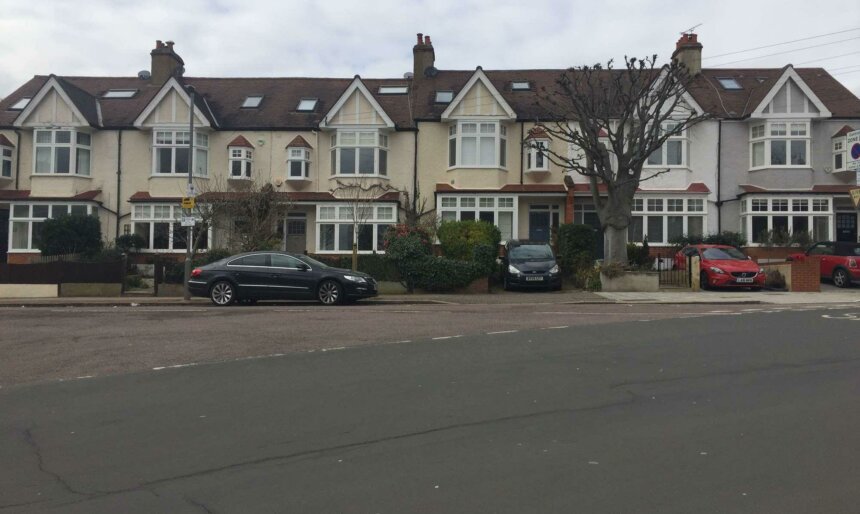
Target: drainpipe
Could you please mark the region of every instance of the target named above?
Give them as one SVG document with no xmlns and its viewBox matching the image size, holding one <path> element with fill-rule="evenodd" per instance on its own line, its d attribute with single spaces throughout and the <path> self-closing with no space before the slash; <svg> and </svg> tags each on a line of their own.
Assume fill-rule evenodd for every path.
<svg viewBox="0 0 860 514">
<path fill-rule="evenodd" d="M 412 202 L 412 208 L 413 212 L 417 213 L 418 191 L 418 127 L 416 123 L 414 134 L 413 166 L 413 179 Z"/>
<path fill-rule="evenodd" d="M 19 188 L 20 166 L 21 137 L 21 133 L 19 129 L 15 129 L 16 139 L 16 158 L 15 181 L 15 189 L 18 190 Z"/>
<path fill-rule="evenodd" d="M 722 233 L 721 220 L 721 209 L 723 203 L 721 199 L 721 147 L 722 125 L 722 118 L 718 122 L 718 131 L 717 154 L 717 198 L 716 205 L 717 209 L 718 233 Z"/>
<path fill-rule="evenodd" d="M 520 149 L 520 184 L 524 184 L 524 167 L 523 163 L 524 159 L 524 124 L 522 121 L 520 124 L 520 139 L 519 143 Z"/>
<path fill-rule="evenodd" d="M 121 184 L 122 166 L 121 162 L 122 148 L 122 140 L 123 132 L 121 128 L 118 132 L 117 165 L 116 207 L 116 221 L 115 236 L 117 239 L 120 235 L 120 222 L 121 218 L 120 214 L 121 206 Z"/>
</svg>

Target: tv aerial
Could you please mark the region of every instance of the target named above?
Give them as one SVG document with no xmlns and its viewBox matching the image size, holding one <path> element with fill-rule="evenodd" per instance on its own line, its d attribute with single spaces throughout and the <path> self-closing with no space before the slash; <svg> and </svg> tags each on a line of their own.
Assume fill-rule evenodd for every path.
<svg viewBox="0 0 860 514">
<path fill-rule="evenodd" d="M 700 26 L 704 24 L 703 23 L 699 23 L 685 30 L 680 32 L 681 35 L 687 35 L 692 34 L 695 29 Z"/>
</svg>

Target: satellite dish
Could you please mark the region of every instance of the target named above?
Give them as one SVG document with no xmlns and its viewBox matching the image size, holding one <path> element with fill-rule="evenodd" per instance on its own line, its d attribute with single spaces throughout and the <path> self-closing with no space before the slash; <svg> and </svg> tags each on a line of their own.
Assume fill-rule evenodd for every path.
<svg viewBox="0 0 860 514">
<path fill-rule="evenodd" d="M 424 73 L 425 77 L 435 77 L 438 73 L 438 69 L 432 66 L 430 66 L 424 70 Z"/>
<path fill-rule="evenodd" d="M 142 80 L 148 80 L 152 77 L 150 71 L 146 70 L 142 70 L 138 72 L 137 77 Z"/>
</svg>

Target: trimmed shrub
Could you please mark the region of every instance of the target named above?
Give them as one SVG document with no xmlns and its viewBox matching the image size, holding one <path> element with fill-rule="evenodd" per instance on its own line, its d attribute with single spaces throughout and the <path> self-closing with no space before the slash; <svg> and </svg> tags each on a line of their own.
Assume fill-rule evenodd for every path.
<svg viewBox="0 0 860 514">
<path fill-rule="evenodd" d="M 474 263 L 442 257 L 425 256 L 421 261 L 414 274 L 416 287 L 429 291 L 436 292 L 449 291 L 467 286 L 474 280 L 484 275 Z"/>
<path fill-rule="evenodd" d="M 642 244 L 638 245 L 634 243 L 627 243 L 627 250 L 628 262 L 630 266 L 640 268 L 647 267 L 651 264 L 650 249 L 647 240 L 645 237 Z"/>
<path fill-rule="evenodd" d="M 557 238 L 559 261 L 564 275 L 574 276 L 580 269 L 592 267 L 595 259 L 595 249 L 597 242 L 597 232 L 593 227 L 581 224 L 561 224 L 558 229 Z"/>
<path fill-rule="evenodd" d="M 695 235 L 684 235 L 679 237 L 673 238 L 669 241 L 674 247 L 680 248 L 688 245 L 703 244 L 713 244 L 733 246 L 739 248 L 746 245 L 746 239 L 740 233 L 725 231 L 718 234 L 712 234 L 707 236 Z"/>
<path fill-rule="evenodd" d="M 474 258 L 473 249 L 478 245 L 483 244 L 492 246 L 497 248 L 501 240 L 501 233 L 495 225 L 484 221 L 466 220 L 464 221 L 447 221 L 442 223 L 438 230 L 437 235 L 444 255 L 450 259 L 456 259 L 470 261 Z"/>
<path fill-rule="evenodd" d="M 146 239 L 138 234 L 124 234 L 115 239 L 115 247 L 125 253 L 137 252 L 145 247 L 147 243 Z"/>
<path fill-rule="evenodd" d="M 400 281 L 400 275 L 394 262 L 388 259 L 384 255 L 373 253 L 375 254 L 359 254 L 357 270 L 366 273 L 370 275 L 379 281 Z M 346 269 L 351 269 L 352 265 L 352 255 L 339 255 L 335 256 L 327 255 L 311 255 L 312 258 L 331 266 Z"/>
<path fill-rule="evenodd" d="M 42 223 L 41 234 L 38 244 L 39 249 L 45 256 L 81 253 L 85 255 L 91 255 L 100 251 L 103 246 L 100 223 L 96 216 L 65 215 L 47 219 Z"/>
<path fill-rule="evenodd" d="M 499 271 L 499 268 L 496 260 L 498 256 L 498 248 L 487 244 L 479 244 L 474 247 L 472 261 L 475 266 L 477 271 L 483 275 L 492 275 Z"/>
</svg>

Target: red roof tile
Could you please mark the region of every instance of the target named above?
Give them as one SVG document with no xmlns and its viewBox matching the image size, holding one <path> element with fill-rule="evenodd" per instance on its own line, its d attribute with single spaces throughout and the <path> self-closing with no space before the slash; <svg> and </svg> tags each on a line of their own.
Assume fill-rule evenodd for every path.
<svg viewBox="0 0 860 514">
<path fill-rule="evenodd" d="M 436 186 L 436 193 L 484 193 L 488 194 L 497 193 L 559 193 L 564 194 L 568 189 L 562 184 L 508 184 L 496 189 L 489 188 L 485 189 L 460 189 L 445 183 L 438 183 Z"/>
<path fill-rule="evenodd" d="M 5 135 L 0 134 L 0 146 L 13 147 L 15 146 L 9 139 L 4 136 Z"/>
<path fill-rule="evenodd" d="M 682 194 L 705 194 L 710 193 L 710 190 L 705 183 L 691 183 L 684 189 L 657 189 L 637 188 L 637 192 L 642 193 Z M 590 193 L 591 192 L 589 184 L 581 183 L 575 183 L 573 187 L 574 193 Z M 598 184 L 598 191 L 602 193 L 606 191 L 606 184 Z"/>
<path fill-rule="evenodd" d="M 240 147 L 255 148 L 246 138 L 241 135 L 239 135 L 230 142 L 227 146 L 230 147 Z"/>
<path fill-rule="evenodd" d="M 17 200 L 40 201 L 96 201 L 96 198 L 101 194 L 101 190 L 89 190 L 69 197 L 55 196 L 31 196 L 31 190 L 0 190 L 0 200 L 14 201 Z"/>
<path fill-rule="evenodd" d="M 738 186 L 742 190 L 742 194 L 756 193 L 771 194 L 802 194 L 806 193 L 839 194 L 848 194 L 851 189 L 857 188 L 857 186 L 852 184 L 841 184 L 815 185 L 808 189 L 769 189 L 758 186 L 743 184 Z"/>
<path fill-rule="evenodd" d="M 312 149 L 313 148 L 301 135 L 297 135 L 287 146 L 287 148 L 293 147 L 300 148 L 298 147 L 308 148 Z"/>
<path fill-rule="evenodd" d="M 549 135 L 543 127 L 535 127 L 530 129 L 526 138 L 527 139 L 549 139 L 550 137 Z"/>
<path fill-rule="evenodd" d="M 347 201 L 344 199 L 340 199 L 336 197 L 330 192 L 279 192 L 278 196 L 289 202 L 330 202 Z M 180 203 L 181 197 L 152 197 L 149 192 L 144 191 L 140 191 L 135 193 L 129 198 L 129 202 L 146 203 Z M 237 192 L 209 192 L 203 193 L 197 197 L 200 202 L 205 202 L 208 200 L 229 200 L 232 198 L 240 198 L 244 193 L 236 191 Z M 397 191 L 385 193 L 374 201 L 381 202 L 394 202 L 399 201 L 400 195 Z"/>
<path fill-rule="evenodd" d="M 847 135 L 849 133 L 854 131 L 854 130 L 851 126 L 845 125 L 836 133 L 831 137 L 833 138 L 842 137 Z"/>
</svg>

